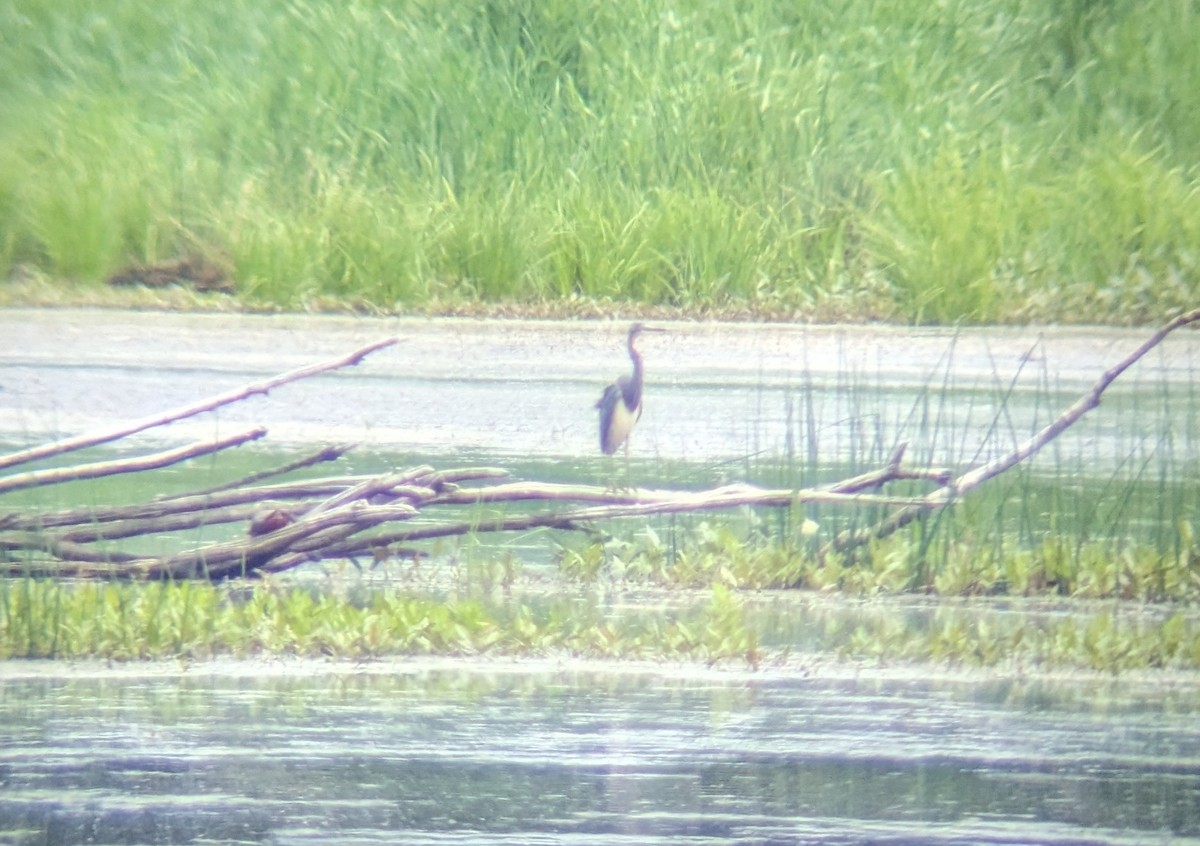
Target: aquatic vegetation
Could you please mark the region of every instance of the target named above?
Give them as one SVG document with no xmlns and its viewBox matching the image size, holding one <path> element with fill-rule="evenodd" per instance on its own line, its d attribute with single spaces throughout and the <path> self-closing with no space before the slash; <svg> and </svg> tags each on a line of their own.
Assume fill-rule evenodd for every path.
<svg viewBox="0 0 1200 846">
<path fill-rule="evenodd" d="M 665 542 L 650 528 L 631 536 L 560 549 L 560 568 L 567 578 L 581 582 L 646 583 L 669 588 L 695 588 L 718 584 L 738 589 L 805 589 L 861 596 L 915 592 L 949 597 L 980 596 L 1059 597 L 1189 603 L 1200 602 L 1200 549 L 1189 521 L 1180 521 L 1178 539 L 1165 551 L 1156 545 L 1132 542 L 1084 541 L 1065 535 L 1047 535 L 1040 544 L 1030 547 L 1011 535 L 998 539 L 986 534 L 948 539 L 931 548 L 923 545 L 917 531 L 872 542 L 866 552 L 853 557 L 821 554 L 816 543 L 791 542 L 763 531 L 762 521 L 752 521 L 752 528 L 704 520 Z"/>
<path fill-rule="evenodd" d="M 751 529 L 704 521 L 664 543 L 653 530 L 560 551 L 562 574 L 570 580 L 628 590 L 647 583 L 670 593 L 707 588 L 740 597 L 780 589 L 837 598 L 820 625 L 819 647 L 851 660 L 936 662 L 973 666 L 1078 667 L 1116 672 L 1137 668 L 1200 668 L 1200 556 L 1189 522 L 1181 523 L 1177 550 L 1165 552 L 1149 544 L 1085 542 L 1051 535 L 1033 549 L 1011 536 L 1002 541 L 958 539 L 927 549 L 910 533 L 878 541 L 856 559 L 817 555 L 815 544 L 781 542 L 752 521 Z M 932 614 L 917 616 L 896 612 L 888 602 L 915 595 L 938 597 Z M 877 601 L 884 600 L 877 614 L 846 613 L 858 601 Z M 757 625 L 753 610 L 744 612 L 747 626 Z M 747 649 L 771 656 L 772 647 Z M 770 642 L 767 632 L 758 631 L 758 642 Z"/>
<path fill-rule="evenodd" d="M 569 594 L 555 599 L 500 596 L 437 597 L 418 592 L 374 590 L 357 597 L 295 585 L 260 583 L 250 586 L 221 586 L 198 582 L 123 583 L 79 583 L 28 578 L 0 580 L 0 660 L 13 658 L 200 659 L 218 656 L 293 655 L 364 659 L 376 656 L 406 654 L 571 654 L 621 658 L 687 658 L 712 662 L 732 658 L 757 661 L 757 642 L 737 594 L 718 587 L 709 601 L 662 617 L 658 613 L 606 616 L 602 602 Z"/>
<path fill-rule="evenodd" d="M 1078 601 L 1070 606 L 1016 605 L 981 599 L 943 602 L 919 613 L 877 599 L 863 607 L 850 598 L 816 607 L 793 592 L 788 615 L 802 615 L 805 625 L 818 630 L 814 643 L 794 647 L 759 606 L 763 594 L 717 584 L 708 589 L 660 594 L 659 600 L 628 601 L 637 591 L 566 592 L 556 597 L 503 593 L 486 596 L 431 596 L 426 593 L 376 589 L 357 597 L 295 585 L 216 586 L 197 582 L 98 584 L 10 578 L 0 582 L 0 659 L 204 660 L 210 658 L 285 655 L 363 660 L 395 655 L 521 655 L 733 662 L 752 666 L 826 656 L 877 663 L 914 662 L 986 667 L 1085 668 L 1114 672 L 1153 668 L 1200 669 L 1200 617 L 1182 607 L 1163 609 L 1121 602 L 1097 604 Z"/>
<path fill-rule="evenodd" d="M 159 571 L 160 583 L 81 583 L 65 579 L 85 572 L 37 566 L 31 556 L 51 526 L 73 526 L 64 543 L 125 537 L 142 519 L 122 511 L 112 532 L 112 512 L 95 499 L 85 508 L 5 515 L 5 564 L 13 577 L 0 583 L 0 657 L 104 657 L 115 660 L 288 654 L 362 659 L 396 654 L 571 655 L 742 662 L 756 666 L 802 650 L 761 619 L 755 593 L 786 588 L 793 597 L 837 595 L 850 609 L 860 598 L 938 596 L 947 605 L 919 618 L 906 613 L 830 615 L 820 636 L 802 648 L 856 660 L 1085 667 L 1116 671 L 1143 667 L 1194 668 L 1197 658 L 1196 602 L 1200 597 L 1200 553 L 1190 515 L 1196 485 L 1173 449 L 1194 455 L 1187 428 L 1178 442 L 1171 430 L 1153 442 L 1144 437 L 1112 476 L 1098 480 L 1055 463 L 1047 480 L 1019 466 L 1002 486 L 892 526 L 882 519 L 889 507 L 911 505 L 906 487 L 900 497 L 857 496 L 857 491 L 889 482 L 948 491 L 955 474 L 931 468 L 896 474 L 901 449 L 877 471 L 882 443 L 866 445 L 850 478 L 800 497 L 796 483 L 807 471 L 764 450 L 759 461 L 783 484 L 767 492 L 746 481 L 710 491 L 615 490 L 546 482 L 506 483 L 482 491 L 457 484 L 467 478 L 493 478 L 502 472 L 476 468 L 432 476 L 428 467 L 336 480 L 300 516 L 401 487 L 412 503 L 453 505 L 450 532 L 424 522 L 412 535 L 371 535 L 360 545 L 317 557 L 304 549 L 292 562 L 309 572 L 322 566 L 388 571 L 386 585 L 345 591 L 334 581 L 319 585 L 277 579 L 220 586 Z M 555 591 L 529 590 L 521 561 L 508 549 L 488 548 L 485 535 L 533 529 L 573 540 L 561 550 Z M 413 584 L 397 576 L 393 544 L 453 535 L 463 537 L 452 583 Z M 976 476 L 1028 454 L 1014 424 L 1003 434 L 998 423 L 1010 420 L 1007 392 L 1000 390 L 986 439 L 1002 439 L 999 460 L 976 460 L 964 476 Z M 924 391 L 913 404 L 925 415 L 914 450 L 929 452 L 938 440 L 959 441 L 945 411 L 949 394 Z M 1029 598 L 1069 600 L 1065 613 L 996 614 L 999 603 Z M 205 507 L 247 482 L 297 469 L 293 460 L 198 494 Z M 1195 416 L 1195 394 L 1185 381 L 1169 401 L 1165 382 L 1153 401 L 1182 404 L 1185 421 Z M 207 574 L 238 578 L 249 570 L 239 552 L 230 558 L 234 570 Z M 532 515 L 516 502 L 556 502 L 555 510 Z M 848 532 L 871 540 L 847 549 L 830 542 Z M 557 506 L 577 499 L 591 505 L 564 511 Z M 1072 407 L 1099 402 L 1095 390 Z M 609 528 L 629 533 L 592 540 Z M 426 552 L 412 549 L 412 571 Z M 204 519 L 189 528 L 212 529 Z M 650 601 L 631 599 L 648 590 Z"/>
<path fill-rule="evenodd" d="M 1023 668 L 1031 670 L 1051 668 L 1082 668 L 1112 672 L 1157 668 L 1196 669 L 1200 664 L 1200 621 L 1178 610 L 1168 615 L 1146 614 L 1142 609 L 1114 607 L 1102 610 L 1078 610 L 1074 613 L 1009 612 L 1000 616 L 993 608 L 954 608 L 934 612 L 927 626 L 914 628 L 902 616 L 878 617 L 837 634 L 843 643 L 838 650 L 842 656 L 885 663 L 914 662 L 979 667 Z"/>
</svg>

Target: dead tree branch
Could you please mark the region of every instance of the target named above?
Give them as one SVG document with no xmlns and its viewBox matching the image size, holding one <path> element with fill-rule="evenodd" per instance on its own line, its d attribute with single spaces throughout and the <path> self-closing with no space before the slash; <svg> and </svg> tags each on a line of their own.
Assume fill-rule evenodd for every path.
<svg viewBox="0 0 1200 846">
<path fill-rule="evenodd" d="M 389 338 L 366 346 L 338 359 L 299 368 L 265 380 L 249 384 L 204 400 L 132 422 L 56 441 L 36 447 L 0 456 L 0 470 L 26 463 L 108 443 L 143 431 L 183 419 L 243 400 L 254 395 L 264 395 L 276 387 L 333 370 L 356 365 L 371 353 L 398 343 L 398 338 Z"/>
<path fill-rule="evenodd" d="M 840 534 L 823 546 L 822 553 L 849 551 L 956 502 L 987 481 L 1028 460 L 1099 404 L 1108 386 L 1176 329 L 1200 321 L 1200 308 L 1170 322 L 1104 374 L 1093 387 L 1046 427 L 999 458 L 957 475 L 946 469 L 904 467 L 905 446 L 899 446 L 883 468 L 818 488 L 793 490 L 734 484 L 703 491 L 645 489 L 613 490 L 588 485 L 508 481 L 504 470 L 482 466 L 443 470 L 422 466 L 367 476 L 335 476 L 309 481 L 264 481 L 341 456 L 346 447 L 328 447 L 290 464 L 207 489 L 128 506 L 32 513 L 16 510 L 0 514 L 0 574 L 136 579 L 231 578 L 277 572 L 311 561 L 397 554 L 416 542 L 445 537 L 548 528 L 577 531 L 607 521 L 681 513 L 744 508 L 791 508 L 814 505 L 882 508 L 886 515 L 874 525 Z M 133 458 L 0 477 L 0 493 L 39 485 L 153 468 L 260 438 L 266 432 L 258 428 L 226 439 Z M 363 348 L 342 359 L 301 369 L 177 411 L 106 432 L 104 441 L 240 399 L 292 380 L 359 361 L 365 354 L 394 343 L 390 340 Z M 0 460 L 1 467 L 63 452 L 96 442 L 93 435 L 58 442 Z M 153 536 L 176 550 L 158 558 L 111 548 L 113 540 Z M 892 497 L 881 490 L 900 479 L 932 484 L 928 494 Z M 202 544 L 194 535 L 202 528 L 208 543 Z"/>
<path fill-rule="evenodd" d="M 986 481 L 1031 458 L 1090 411 L 1098 407 L 1105 392 L 1115 380 L 1157 346 L 1169 335 L 1180 328 L 1200 321 L 1200 308 L 1179 316 L 1162 327 L 1132 352 L 1102 375 L 1095 385 L 1052 422 L 1008 453 L 982 466 L 961 474 L 929 494 L 899 509 L 874 526 L 843 532 L 827 545 L 823 551 L 842 552 L 889 535 L 928 513 L 947 507 Z"/>
<path fill-rule="evenodd" d="M 258 472 L 236 480 L 202 490 L 190 492 L 186 494 L 161 496 L 155 501 L 165 501 L 185 496 L 204 496 L 245 487 L 266 479 L 280 476 L 324 462 L 331 462 L 339 459 L 347 452 L 353 449 L 355 445 L 343 445 L 339 446 L 325 446 L 313 453 L 275 468 Z"/>
<path fill-rule="evenodd" d="M 257 440 L 265 436 L 268 430 L 260 427 L 224 438 L 208 442 L 202 442 L 139 457 L 21 473 L 0 478 L 0 494 L 28 488 L 137 472 L 161 468 L 197 457 L 209 454 Z"/>
</svg>

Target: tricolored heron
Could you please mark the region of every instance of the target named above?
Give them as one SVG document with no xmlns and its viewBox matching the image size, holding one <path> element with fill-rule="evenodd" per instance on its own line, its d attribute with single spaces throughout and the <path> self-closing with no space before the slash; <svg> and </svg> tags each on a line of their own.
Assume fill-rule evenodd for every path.
<svg viewBox="0 0 1200 846">
<path fill-rule="evenodd" d="M 641 356 L 635 347 L 635 340 L 644 332 L 661 332 L 665 330 L 647 327 L 640 323 L 634 323 L 629 329 L 627 339 L 627 350 L 633 364 L 632 375 L 622 375 L 613 383 L 607 386 L 596 406 L 599 411 L 599 429 L 601 450 L 606 454 L 612 455 L 623 443 L 628 460 L 628 438 L 642 411 L 643 365 Z"/>
</svg>

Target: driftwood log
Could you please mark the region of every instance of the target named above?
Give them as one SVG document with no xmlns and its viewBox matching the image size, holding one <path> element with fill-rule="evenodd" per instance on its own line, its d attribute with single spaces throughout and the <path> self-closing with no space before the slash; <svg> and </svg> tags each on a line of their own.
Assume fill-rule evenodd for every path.
<svg viewBox="0 0 1200 846">
<path fill-rule="evenodd" d="M 883 468 L 815 489 L 770 489 L 739 483 L 702 491 L 643 489 L 616 490 L 584 485 L 505 481 L 506 471 L 485 466 L 445 470 L 424 466 L 370 476 L 333 476 L 305 481 L 278 481 L 293 471 L 340 459 L 350 446 L 329 446 L 277 468 L 213 487 L 132 505 L 54 511 L 0 510 L 0 574 L 113 579 L 221 579 L 279 572 L 307 562 L 333 559 L 384 558 L 414 553 L 411 543 L 435 538 L 546 527 L 582 531 L 608 520 L 747 507 L 788 508 L 810 504 L 878 507 L 887 515 L 875 524 L 842 533 L 825 543 L 820 552 L 850 552 L 917 519 L 953 505 L 980 485 L 1032 457 L 1100 403 L 1102 395 L 1117 378 L 1176 329 L 1200 321 L 1200 308 L 1173 319 L 1100 377 L 1094 386 L 1046 427 L 1002 457 L 957 475 L 945 469 L 906 467 L 901 446 Z M 128 424 L 0 456 L 0 471 L 114 441 L 146 429 L 190 417 L 300 379 L 355 364 L 373 352 L 397 342 L 390 338 L 337 358 Z M 158 468 L 260 439 L 267 431 L 259 427 L 229 437 L 132 458 L 0 475 L 0 496 L 16 490 Z M 224 527 L 229 539 L 155 558 L 119 549 L 123 539 L 165 536 L 202 527 Z M 889 496 L 880 492 L 887 484 L 912 479 L 930 486 L 923 496 Z M 527 503 L 526 511 L 490 510 L 488 505 Z"/>
</svg>

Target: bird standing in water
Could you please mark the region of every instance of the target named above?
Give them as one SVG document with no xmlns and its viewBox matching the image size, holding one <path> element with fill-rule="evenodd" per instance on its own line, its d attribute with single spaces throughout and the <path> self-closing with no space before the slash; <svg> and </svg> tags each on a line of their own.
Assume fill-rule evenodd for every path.
<svg viewBox="0 0 1200 846">
<path fill-rule="evenodd" d="M 643 333 L 664 331 L 644 326 L 640 323 L 634 323 L 629 330 L 627 340 L 628 353 L 633 363 L 633 374 L 620 376 L 615 382 L 607 386 L 596 406 L 599 411 L 599 429 L 601 450 L 611 456 L 624 443 L 627 462 L 629 449 L 628 438 L 642 411 L 643 367 L 641 356 L 635 347 L 635 340 Z"/>
</svg>

